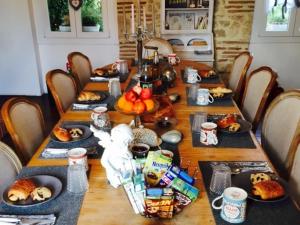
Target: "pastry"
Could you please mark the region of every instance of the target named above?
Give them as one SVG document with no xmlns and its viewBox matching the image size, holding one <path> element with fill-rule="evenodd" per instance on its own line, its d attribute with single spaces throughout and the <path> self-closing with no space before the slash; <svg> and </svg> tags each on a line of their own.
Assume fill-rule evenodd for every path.
<svg viewBox="0 0 300 225">
<path fill-rule="evenodd" d="M 102 69 L 98 68 L 94 70 L 94 74 L 98 76 L 103 76 L 105 73 L 106 72 Z"/>
<path fill-rule="evenodd" d="M 220 98 L 224 97 L 224 93 L 218 92 L 220 93 L 212 93 L 213 98 Z"/>
<path fill-rule="evenodd" d="M 69 134 L 70 134 L 72 139 L 76 139 L 81 137 L 83 135 L 83 131 L 79 128 L 72 128 L 69 130 Z"/>
<path fill-rule="evenodd" d="M 276 181 L 272 180 L 265 180 L 267 181 L 262 181 L 253 185 L 252 190 L 253 194 L 257 196 L 259 196 L 264 200 L 268 200 L 278 198 L 284 196 L 285 192 L 283 187 Z"/>
<path fill-rule="evenodd" d="M 101 98 L 101 96 L 93 92 L 86 91 L 82 91 L 79 95 L 77 99 L 79 100 L 77 101 L 93 101 L 100 100 Z"/>
<path fill-rule="evenodd" d="M 37 187 L 31 179 L 21 179 L 19 180 L 18 180 L 9 188 L 8 195 L 9 200 L 14 201 L 14 202 L 20 200 L 26 200 L 34 189 Z"/>
<path fill-rule="evenodd" d="M 63 142 L 66 142 L 71 140 L 71 136 L 69 132 L 67 131 L 68 130 L 60 127 L 56 127 L 53 131 L 53 133 L 57 139 Z"/>
<path fill-rule="evenodd" d="M 268 174 L 264 173 L 257 173 L 255 174 L 251 174 L 250 178 L 251 182 L 253 185 L 260 182 L 268 180 L 271 180 L 271 178 Z"/>
<path fill-rule="evenodd" d="M 232 90 L 230 89 L 225 88 L 221 87 L 216 87 L 218 88 L 213 88 L 208 91 L 212 94 L 217 93 L 222 93 L 227 94 L 232 93 Z"/>
<path fill-rule="evenodd" d="M 236 116 L 233 114 L 229 114 L 227 115 L 223 118 L 217 121 L 217 125 L 221 128 L 223 129 L 229 127 L 232 123 L 236 123 Z"/>
<path fill-rule="evenodd" d="M 31 198 L 34 200 L 41 201 L 43 201 L 51 197 L 52 195 L 51 190 L 49 188 L 45 187 L 38 187 L 34 189 L 31 194 Z"/>
<path fill-rule="evenodd" d="M 230 132 L 237 132 L 240 128 L 240 124 L 238 123 L 234 123 L 230 124 L 230 125 L 228 129 Z"/>
</svg>

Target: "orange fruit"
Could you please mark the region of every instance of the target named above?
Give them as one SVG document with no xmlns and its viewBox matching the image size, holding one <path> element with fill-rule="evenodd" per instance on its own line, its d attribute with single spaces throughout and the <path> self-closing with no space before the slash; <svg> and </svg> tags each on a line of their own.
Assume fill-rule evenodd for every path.
<svg viewBox="0 0 300 225">
<path fill-rule="evenodd" d="M 126 99 L 124 95 L 120 97 L 117 104 L 119 105 L 117 106 L 125 112 L 132 112 L 132 110 L 134 103 L 131 102 L 127 100 Z"/>
<path fill-rule="evenodd" d="M 146 110 L 149 111 L 153 110 L 153 109 L 155 105 L 154 101 L 151 99 L 147 99 L 142 101 L 144 102 L 146 106 Z"/>
<path fill-rule="evenodd" d="M 140 100 L 136 100 L 133 106 L 133 111 L 138 114 L 142 114 L 146 109 L 146 107 L 145 103 L 142 103 L 144 102 Z"/>
</svg>

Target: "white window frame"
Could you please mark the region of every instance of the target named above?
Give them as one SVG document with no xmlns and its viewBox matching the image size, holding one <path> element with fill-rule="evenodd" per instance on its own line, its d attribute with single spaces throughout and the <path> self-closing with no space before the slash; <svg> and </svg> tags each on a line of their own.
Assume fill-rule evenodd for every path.
<svg viewBox="0 0 300 225">
<path fill-rule="evenodd" d="M 261 24 L 260 33 L 261 36 L 293 36 L 295 20 L 296 18 L 296 7 L 293 7 L 291 10 L 291 14 L 290 14 L 288 30 L 286 31 L 266 31 L 267 20 L 268 12 L 267 13 L 268 9 L 269 1 L 275 1 L 273 0 L 260 0 L 263 4 L 264 5 L 260 8 L 264 11 L 262 12 L 263 18 L 263 20 Z"/>
<path fill-rule="evenodd" d="M 300 26 L 300 8 L 294 8 L 295 12 L 295 14 L 294 21 L 292 21 L 290 26 L 293 27 L 293 31 L 288 35 L 284 34 L 284 30 L 283 32 L 275 32 L 269 31 L 267 32 L 265 31 L 266 27 L 267 16 L 266 9 L 266 1 L 268 0 L 257 0 L 259 1 L 255 1 L 255 6 L 253 22 L 251 40 L 252 43 L 299 43 L 300 41 L 300 34 L 299 36 L 300 31 L 295 31 L 295 27 Z"/>
<path fill-rule="evenodd" d="M 97 43 L 101 42 L 106 39 L 110 39 L 110 31 L 109 27 L 112 25 L 109 22 L 111 18 L 108 13 L 109 8 L 112 5 L 108 5 L 108 0 L 102 0 L 102 8 L 103 28 L 103 32 L 83 32 L 81 22 L 81 13 L 80 9 L 76 12 L 69 4 L 69 11 L 71 32 L 63 32 L 51 31 L 49 13 L 48 9 L 47 0 L 31 0 L 31 5 L 33 12 L 32 11 L 37 32 L 37 37 L 40 43 L 58 43 L 62 40 L 68 39 L 72 43 L 76 43 L 81 40 L 88 39 L 92 42 L 89 43 Z"/>
</svg>

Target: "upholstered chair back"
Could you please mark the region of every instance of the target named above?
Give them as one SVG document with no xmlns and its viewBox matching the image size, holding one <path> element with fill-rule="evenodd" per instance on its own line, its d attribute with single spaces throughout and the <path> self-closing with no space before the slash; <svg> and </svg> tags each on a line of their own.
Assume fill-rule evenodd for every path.
<svg viewBox="0 0 300 225">
<path fill-rule="evenodd" d="M 19 159 L 13 150 L 7 145 L 0 141 L 0 167 L 1 165 L 0 174 L 0 202 L 2 199 L 2 195 L 4 190 L 13 182 L 20 171 L 22 167 L 22 165 Z"/>
<path fill-rule="evenodd" d="M 229 74 L 228 86 L 231 90 L 232 89 L 235 94 L 234 97 L 236 101 L 239 101 L 242 95 L 242 90 L 244 83 L 246 74 L 251 64 L 253 58 L 250 54 L 249 52 L 243 52 L 237 56 L 234 61 L 233 64 L 230 75 Z"/>
<path fill-rule="evenodd" d="M 49 89 L 53 97 L 58 111 L 61 116 L 62 116 L 71 105 L 73 103 L 76 101 L 77 92 L 77 88 L 76 83 L 73 77 L 62 70 L 57 69 L 55 70 L 49 71 L 46 76 L 46 81 Z"/>
<path fill-rule="evenodd" d="M 92 73 L 92 67 L 89 58 L 85 55 L 79 52 L 73 52 L 68 55 L 68 61 L 70 64 L 72 72 L 76 80 L 78 86 L 80 90 L 82 90 L 86 84 L 90 81 L 90 77 Z"/>
<path fill-rule="evenodd" d="M 262 117 L 268 97 L 272 89 L 276 83 L 277 75 L 268 67 L 261 67 L 250 74 L 246 82 L 245 90 L 241 106 L 242 111 L 245 117 L 248 121 L 252 123 L 254 132 L 255 131 Z"/>
<path fill-rule="evenodd" d="M 294 156 L 290 174 L 289 181 L 289 185 L 292 190 L 291 191 L 297 203 L 299 210 L 300 208 L 300 144 L 299 144 Z"/>
<path fill-rule="evenodd" d="M 45 129 L 44 118 L 41 110 L 39 105 L 27 99 L 23 98 L 11 98 L 5 102 L 1 110 L 2 116 L 4 120 L 7 129 L 15 145 L 17 154 L 24 164 L 28 162 L 42 142 L 45 137 Z"/>
<path fill-rule="evenodd" d="M 299 137 L 300 129 L 299 125 L 300 121 L 300 90 L 295 90 L 293 91 L 288 91 L 281 94 L 274 99 L 268 108 L 265 114 L 262 127 L 262 145 L 271 160 L 281 173 L 286 176 L 290 167 L 290 159 L 291 149 L 294 149 L 295 138 Z"/>
</svg>

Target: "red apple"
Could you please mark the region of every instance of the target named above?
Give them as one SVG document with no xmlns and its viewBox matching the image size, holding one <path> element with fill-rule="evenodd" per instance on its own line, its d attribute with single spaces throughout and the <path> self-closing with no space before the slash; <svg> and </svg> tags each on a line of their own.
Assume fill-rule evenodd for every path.
<svg viewBox="0 0 300 225">
<path fill-rule="evenodd" d="M 136 101 L 138 97 L 136 93 L 132 90 L 129 91 L 125 93 L 125 97 L 127 101 L 135 102 Z"/>
<path fill-rule="evenodd" d="M 146 88 L 142 89 L 140 97 L 142 100 L 150 99 L 152 96 L 152 90 L 149 88 Z"/>
</svg>

